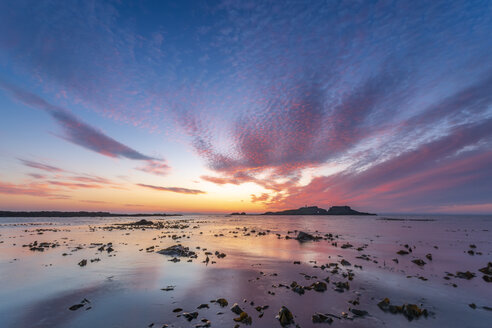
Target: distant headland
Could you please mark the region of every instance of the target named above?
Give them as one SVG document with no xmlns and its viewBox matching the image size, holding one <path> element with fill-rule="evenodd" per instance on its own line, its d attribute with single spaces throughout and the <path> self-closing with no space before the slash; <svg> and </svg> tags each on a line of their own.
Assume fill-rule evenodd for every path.
<svg viewBox="0 0 492 328">
<path fill-rule="evenodd" d="M 320 208 L 316 206 L 305 206 L 307 207 L 302 207 L 298 209 L 294 209 L 281 211 L 277 212 L 267 212 L 261 215 L 377 215 L 377 214 L 361 212 L 352 209 L 348 206 L 333 206 L 328 210 Z"/>
<path fill-rule="evenodd" d="M 150 213 L 124 214 L 113 213 L 107 212 L 90 212 L 84 211 L 74 212 L 52 211 L 0 211 L 0 217 L 143 217 L 166 216 L 181 216 L 181 214 Z"/>
</svg>

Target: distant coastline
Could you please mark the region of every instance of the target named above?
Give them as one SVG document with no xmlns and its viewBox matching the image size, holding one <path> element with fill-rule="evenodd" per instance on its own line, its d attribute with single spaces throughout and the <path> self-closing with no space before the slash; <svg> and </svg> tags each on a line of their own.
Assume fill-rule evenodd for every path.
<svg viewBox="0 0 492 328">
<path fill-rule="evenodd" d="M 373 216 L 378 215 L 372 213 L 360 212 L 352 209 L 348 206 L 333 206 L 328 210 L 314 206 L 306 206 L 298 209 L 294 209 L 275 212 L 267 212 L 261 215 L 365 215 L 365 216 L 369 215 Z"/>
<path fill-rule="evenodd" d="M 183 216 L 180 214 L 150 213 L 122 214 L 106 212 L 93 212 L 81 211 L 75 212 L 53 211 L 0 211 L 0 217 L 144 217 L 167 216 Z"/>
</svg>

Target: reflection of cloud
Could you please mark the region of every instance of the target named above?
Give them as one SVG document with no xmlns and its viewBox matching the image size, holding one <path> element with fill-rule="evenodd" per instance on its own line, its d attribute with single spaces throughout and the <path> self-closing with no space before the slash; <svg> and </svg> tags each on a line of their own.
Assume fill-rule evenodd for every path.
<svg viewBox="0 0 492 328">
<path fill-rule="evenodd" d="M 166 187 L 156 186 L 144 184 L 136 184 L 139 186 L 151 189 L 163 191 L 164 191 L 187 194 L 204 194 L 205 192 L 200 190 L 183 188 L 177 187 Z"/>
</svg>

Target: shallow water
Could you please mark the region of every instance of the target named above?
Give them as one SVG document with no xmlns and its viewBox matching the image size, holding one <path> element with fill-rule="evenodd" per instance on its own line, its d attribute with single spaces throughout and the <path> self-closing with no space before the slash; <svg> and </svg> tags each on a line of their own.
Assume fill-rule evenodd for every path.
<svg viewBox="0 0 492 328">
<path fill-rule="evenodd" d="M 149 218 L 166 222 L 184 222 L 189 228 L 114 230 L 100 229 L 116 222 L 131 222 L 142 218 L 4 218 L 0 219 L 0 310 L 0 327 L 147 327 L 153 323 L 155 327 L 193 327 L 204 317 L 212 322 L 212 327 L 232 327 L 237 316 L 228 309 L 236 302 L 252 317 L 254 327 L 281 327 L 275 317 L 282 304 L 290 309 L 300 327 L 313 327 L 311 316 L 316 312 L 340 315 L 352 308 L 367 310 L 369 315 L 362 317 L 335 319 L 330 327 L 490 327 L 492 312 L 481 307 L 492 307 L 492 283 L 485 282 L 478 270 L 492 260 L 492 216 L 391 216 L 405 221 L 389 221 L 376 217 L 253 216 L 186 216 L 177 218 Z M 401 314 L 384 313 L 376 304 L 385 297 L 390 298 L 392 304 L 415 303 L 433 313 L 428 317 L 409 321 Z M 152 245 L 158 250 L 178 243 L 198 252 L 192 263 L 183 258 L 177 264 L 169 261 L 170 257 L 145 250 Z M 284 236 L 295 237 L 294 229 L 324 236 L 327 232 L 338 236 L 336 247 L 328 240 L 300 243 Z M 331 278 L 326 292 L 307 291 L 300 295 L 278 284 L 290 285 L 293 280 L 306 287 L 327 277 Z M 342 293 L 335 291 L 333 282 L 349 281 L 340 274 L 352 269 L 355 277 L 350 282 L 350 289 Z M 57 242 L 61 245 L 39 253 L 21 245 L 37 242 Z M 323 264 L 340 262 L 343 258 L 350 262 L 351 266 L 340 266 L 339 275 L 318 267 Z M 445 281 L 446 272 L 468 271 L 475 273 L 476 277 L 470 280 L 453 277 Z M 178 307 L 188 312 L 199 311 L 199 317 L 189 322 L 171 311 Z M 217 250 L 226 254 L 226 258 L 209 257 L 217 263 L 204 264 L 204 248 L 213 253 Z M 114 253 L 101 252 L 90 243 L 113 243 Z M 405 243 L 414 248 L 411 254 L 402 256 L 395 254 Z M 91 302 L 75 312 L 67 309 L 85 298 Z M 224 297 L 230 305 L 222 308 L 210 300 Z M 255 309 L 257 305 L 269 305 L 261 319 Z M 101 260 L 81 267 L 76 263 L 96 258 Z M 422 268 L 410 261 L 418 257 L 427 263 Z M 474 251 L 482 254 L 468 255 L 469 244 L 477 245 Z M 356 257 L 363 254 L 370 255 L 370 262 Z M 209 309 L 195 309 L 202 303 L 209 303 Z M 355 306 L 347 302 L 359 298 L 360 304 Z M 38 234 L 37 229 L 57 229 Z M 341 249 L 344 243 L 353 244 L 352 248 Z M 160 290 L 170 285 L 176 288 L 171 291 Z M 433 255 L 432 262 L 424 257 L 429 252 Z M 175 240 L 169 237 L 174 234 L 183 237 Z M 469 303 L 476 303 L 477 309 L 469 308 Z M 318 278 L 306 279 L 301 273 Z M 257 232 L 268 232 L 260 237 Z"/>
</svg>

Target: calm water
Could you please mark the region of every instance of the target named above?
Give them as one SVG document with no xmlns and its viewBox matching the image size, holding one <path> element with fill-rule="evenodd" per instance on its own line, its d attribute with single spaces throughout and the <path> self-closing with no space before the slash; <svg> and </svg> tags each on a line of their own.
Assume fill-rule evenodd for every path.
<svg viewBox="0 0 492 328">
<path fill-rule="evenodd" d="M 311 316 L 316 312 L 340 315 L 351 307 L 368 311 L 370 315 L 360 318 L 335 320 L 331 327 L 490 327 L 492 312 L 481 307 L 492 307 L 492 283 L 485 282 L 478 270 L 492 260 L 492 216 L 395 216 L 406 221 L 388 221 L 375 217 L 252 216 L 238 217 L 210 216 L 191 216 L 162 219 L 163 222 L 183 222 L 188 228 L 174 226 L 159 230 L 150 229 L 114 230 L 100 229 L 113 223 L 140 220 L 129 218 L 53 218 L 0 218 L 0 327 L 147 327 L 152 324 L 156 327 L 193 327 L 204 317 L 212 322 L 212 327 L 232 327 L 237 316 L 228 309 L 236 302 L 252 317 L 254 327 L 281 327 L 275 317 L 282 304 L 290 309 L 300 327 L 312 327 Z M 386 313 L 377 308 L 377 302 L 388 296 L 392 304 L 417 303 L 435 314 L 409 322 L 403 315 Z M 180 243 L 198 252 L 198 258 L 189 263 L 185 257 L 178 263 L 167 261 L 171 258 L 145 249 L 152 246 L 157 250 Z M 320 235 L 328 233 L 339 235 L 336 247 L 328 240 L 302 243 L 284 237 L 296 229 Z M 305 286 L 330 277 L 327 292 L 306 291 L 303 296 L 278 284 L 290 285 L 293 280 Z M 350 289 L 342 293 L 335 291 L 333 282 L 348 281 L 341 275 L 348 269 L 353 270 L 354 278 L 350 283 Z M 341 269 L 338 275 L 319 268 L 322 264 L 339 262 L 344 258 L 353 265 Z M 21 245 L 37 242 L 57 242 L 60 246 L 36 253 Z M 468 271 L 475 273 L 476 277 L 469 280 L 453 277 L 449 280 L 443 279 L 447 272 Z M 188 312 L 199 311 L 199 317 L 189 322 L 171 311 L 178 307 Z M 109 243 L 113 245 L 114 253 L 101 252 L 90 243 Z M 203 247 L 212 252 L 219 251 L 228 255 L 221 259 L 211 256 L 207 266 Z M 91 302 L 75 312 L 67 309 L 85 298 Z M 396 254 L 406 244 L 415 247 L 410 255 L 401 256 Z M 222 297 L 228 300 L 230 306 L 223 308 L 209 301 Z M 269 305 L 261 319 L 255 309 L 257 305 Z M 421 268 L 410 261 L 417 258 L 423 259 L 428 263 Z M 469 255 L 470 244 L 477 246 L 473 250 L 482 254 Z M 84 268 L 77 265 L 83 258 L 89 260 Z M 355 247 L 342 249 L 341 245 L 349 242 Z M 207 303 L 210 308 L 196 309 L 201 303 Z M 363 254 L 369 255 L 370 261 L 358 258 Z M 432 253 L 432 262 L 424 258 L 427 253 Z M 354 306 L 348 302 L 357 299 L 361 304 Z M 168 286 L 176 286 L 172 291 L 160 290 Z M 476 303 L 477 309 L 469 308 L 469 303 Z M 182 237 L 173 241 L 171 235 Z M 98 258 L 98 263 L 89 261 Z M 433 221 L 413 221 L 427 219 Z"/>
</svg>

